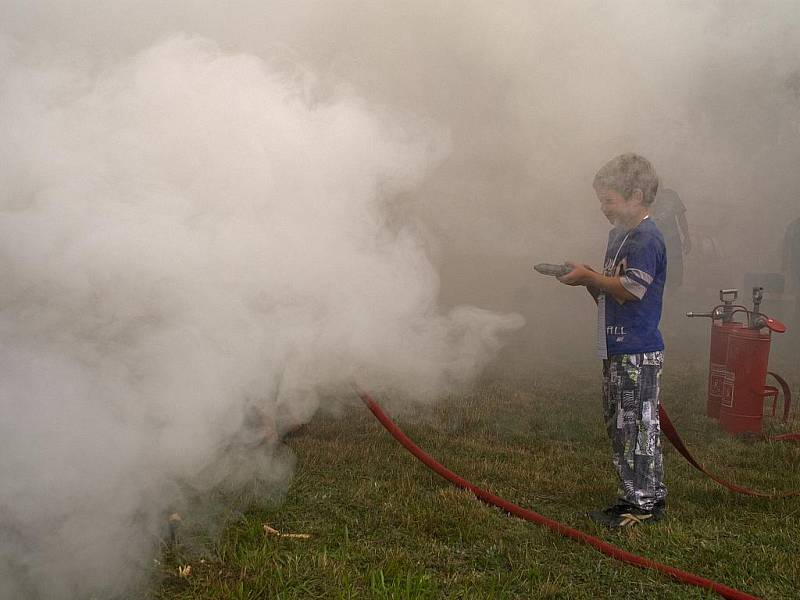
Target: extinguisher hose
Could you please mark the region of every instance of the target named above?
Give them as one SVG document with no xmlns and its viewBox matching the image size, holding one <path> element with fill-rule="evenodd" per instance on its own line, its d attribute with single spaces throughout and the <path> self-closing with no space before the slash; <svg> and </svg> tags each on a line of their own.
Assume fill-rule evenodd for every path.
<svg viewBox="0 0 800 600">
<path fill-rule="evenodd" d="M 663 405 L 659 405 L 659 417 L 661 429 L 675 448 L 691 465 L 711 479 L 730 490 L 741 494 L 764 498 L 780 498 L 800 496 L 800 491 L 793 491 L 778 493 L 767 493 L 744 487 L 719 477 L 710 472 L 700 463 L 694 457 L 688 449 L 675 428 Z M 800 440 L 800 434 L 790 433 L 768 439 L 784 441 Z"/>
<path fill-rule="evenodd" d="M 683 583 L 711 590 L 728 600 L 758 600 L 756 597 L 722 584 L 634 554 L 621 549 L 600 539 L 543 516 L 531 510 L 525 509 L 476 486 L 443 466 L 420 448 L 398 428 L 396 424 L 386 415 L 368 393 L 362 391 L 358 394 L 369 409 L 394 438 L 412 454 L 432 470 L 458 487 L 468 490 L 481 500 L 522 519 L 542 525 L 563 536 L 593 547 L 606 555 L 628 564 L 661 572 Z"/>
</svg>

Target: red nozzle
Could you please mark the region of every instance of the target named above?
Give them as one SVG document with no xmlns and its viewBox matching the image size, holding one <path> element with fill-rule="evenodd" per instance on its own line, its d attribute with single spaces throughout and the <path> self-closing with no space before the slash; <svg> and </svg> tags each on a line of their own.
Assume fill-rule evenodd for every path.
<svg viewBox="0 0 800 600">
<path fill-rule="evenodd" d="M 781 322 L 773 318 L 765 317 L 764 321 L 764 325 L 771 331 L 777 333 L 784 333 L 786 330 L 786 326 Z"/>
</svg>

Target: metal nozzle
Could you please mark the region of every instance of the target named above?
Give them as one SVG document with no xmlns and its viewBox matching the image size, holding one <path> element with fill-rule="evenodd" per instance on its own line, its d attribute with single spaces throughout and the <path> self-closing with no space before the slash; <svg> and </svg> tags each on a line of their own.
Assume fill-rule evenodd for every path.
<svg viewBox="0 0 800 600">
<path fill-rule="evenodd" d="M 738 297 L 738 289 L 722 289 L 720 292 L 720 299 L 723 303 L 721 316 L 723 323 L 730 323 L 733 319 L 733 313 L 734 307 L 733 303 Z M 725 299 L 727 295 L 730 299 Z"/>
<path fill-rule="evenodd" d="M 753 303 L 754 305 L 753 312 L 758 313 L 760 309 L 760 305 L 763 300 L 763 287 L 753 287 L 752 291 Z"/>
<path fill-rule="evenodd" d="M 718 318 L 713 310 L 712 312 L 701 313 L 690 311 L 685 313 L 686 317 L 705 317 L 715 319 L 713 318 Z"/>
</svg>

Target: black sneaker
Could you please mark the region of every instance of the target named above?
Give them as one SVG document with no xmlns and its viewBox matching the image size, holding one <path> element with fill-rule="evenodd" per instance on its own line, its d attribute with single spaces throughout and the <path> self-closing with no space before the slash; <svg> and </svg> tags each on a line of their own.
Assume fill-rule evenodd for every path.
<svg viewBox="0 0 800 600">
<path fill-rule="evenodd" d="M 657 502 L 653 509 L 648 511 L 629 504 L 619 503 L 612 506 L 601 511 L 593 511 L 586 514 L 592 520 L 597 523 L 605 525 L 610 528 L 623 528 L 632 527 L 637 525 L 656 522 L 664 518 L 666 509 L 665 502 L 662 500 Z"/>
</svg>

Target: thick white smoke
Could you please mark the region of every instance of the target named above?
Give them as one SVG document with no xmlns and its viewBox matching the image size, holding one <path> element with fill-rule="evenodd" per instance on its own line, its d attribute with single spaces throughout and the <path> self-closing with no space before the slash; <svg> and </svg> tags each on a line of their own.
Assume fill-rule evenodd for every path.
<svg viewBox="0 0 800 600">
<path fill-rule="evenodd" d="M 23 597 L 22 585 L 67 596 L 116 580 L 115 567 L 145 559 L 164 519 L 154 506 L 181 501 L 175 482 L 205 489 L 258 477 L 281 479 L 288 467 L 256 444 L 264 428 L 279 432 L 315 412 L 318 394 L 356 380 L 423 398 L 474 372 L 496 344 L 495 333 L 512 322 L 469 308 L 442 315 L 436 305 L 468 303 L 525 311 L 531 355 L 546 361 L 592 356 L 593 308 L 588 298 L 531 274 L 531 263 L 572 258 L 597 264 L 608 232 L 590 186 L 594 171 L 614 154 L 633 150 L 646 155 L 685 202 L 695 248 L 686 259 L 686 285 L 691 302 L 670 304 L 675 313 L 707 307 L 721 287 L 740 286 L 745 271 L 775 271 L 786 223 L 798 217 L 800 138 L 800 5 L 794 0 L 759 2 L 544 0 L 371 2 L 366 0 L 238 0 L 234 2 L 137 0 L 0 2 L 0 29 L 17 42 L 0 39 L 0 596 Z M 130 58 L 175 31 L 189 31 L 217 41 L 224 51 L 198 39 L 172 39 Z M 702 254 L 702 240 L 719 242 L 718 257 Z M 428 261 L 426 245 L 434 246 L 438 275 Z M 530 356 L 518 352 L 524 370 L 531 369 Z"/>
<path fill-rule="evenodd" d="M 410 117 L 374 110 L 345 90 L 317 90 L 309 73 L 248 55 L 224 53 L 209 40 L 174 36 L 115 66 L 30 62 L 8 41 L 2 53 L 0 180 L 0 412 L 0 597 L 72 598 L 126 588 L 148 562 L 168 509 L 182 501 L 177 487 L 183 481 L 200 490 L 257 479 L 282 481 L 289 466 L 258 442 L 310 417 L 318 407 L 319 392 L 348 386 L 353 381 L 428 397 L 468 378 L 497 350 L 500 331 L 520 326 L 520 319 L 464 307 L 442 315 L 437 308 L 438 278 L 415 231 L 392 224 L 386 208 L 393 195 L 416 186 L 429 168 L 449 152 L 446 135 Z"/>
</svg>

